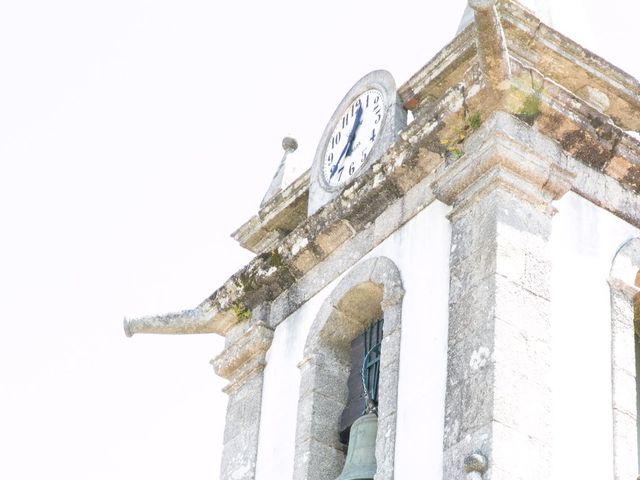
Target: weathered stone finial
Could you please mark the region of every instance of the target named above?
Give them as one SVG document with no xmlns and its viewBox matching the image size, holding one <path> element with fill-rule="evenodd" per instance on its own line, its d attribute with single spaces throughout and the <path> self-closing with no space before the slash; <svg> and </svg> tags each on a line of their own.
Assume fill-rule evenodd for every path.
<svg viewBox="0 0 640 480">
<path fill-rule="evenodd" d="M 277 171 L 260 205 L 262 207 L 275 195 L 285 187 L 286 160 L 289 154 L 297 150 L 298 144 L 295 138 L 291 137 L 284 137 L 282 141 L 282 146 L 285 152 Z"/>
<path fill-rule="evenodd" d="M 286 153 L 286 154 L 294 152 L 298 147 L 298 144 L 295 138 L 291 137 L 284 137 L 282 141 L 282 146 Z"/>
</svg>

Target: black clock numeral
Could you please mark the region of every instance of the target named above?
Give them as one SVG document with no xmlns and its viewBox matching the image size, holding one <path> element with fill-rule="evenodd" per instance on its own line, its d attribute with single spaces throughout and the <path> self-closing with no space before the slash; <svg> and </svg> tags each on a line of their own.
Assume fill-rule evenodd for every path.
<svg viewBox="0 0 640 480">
<path fill-rule="evenodd" d="M 341 133 L 340 131 L 336 133 L 336 134 L 331 140 L 331 146 L 332 150 L 336 145 L 339 144 L 341 137 Z"/>
<path fill-rule="evenodd" d="M 327 157 L 327 163 L 330 164 L 333 162 L 334 155 L 332 151 Z"/>
<path fill-rule="evenodd" d="M 377 116 L 376 121 L 375 119 L 375 124 L 378 124 L 381 120 L 382 115 L 381 113 L 381 109 L 380 105 L 378 105 L 374 108 L 374 112 Z"/>
<path fill-rule="evenodd" d="M 376 137 L 376 130 L 374 129 L 372 129 L 372 133 L 370 139 L 371 142 L 374 142 Z"/>
<path fill-rule="evenodd" d="M 367 93 L 366 100 L 365 108 L 368 108 L 370 99 L 369 93 L 368 95 Z"/>
<path fill-rule="evenodd" d="M 360 108 L 362 104 L 362 100 L 359 98 L 351 105 L 350 114 L 353 118 L 355 116 L 356 112 L 356 110 Z M 346 114 L 349 115 L 349 113 Z"/>
<path fill-rule="evenodd" d="M 350 163 L 349 172 L 350 177 L 355 171 L 355 165 L 352 161 L 351 165 Z"/>
<path fill-rule="evenodd" d="M 345 128 L 349 123 L 349 112 L 342 117 L 342 127 L 340 128 Z"/>
<path fill-rule="evenodd" d="M 344 170 L 344 167 L 341 167 L 338 171 L 338 183 L 341 179 L 341 177 Z"/>
<path fill-rule="evenodd" d="M 376 95 L 376 97 L 375 97 L 373 102 L 375 106 L 376 105 L 379 103 L 380 97 L 381 96 Z"/>
</svg>

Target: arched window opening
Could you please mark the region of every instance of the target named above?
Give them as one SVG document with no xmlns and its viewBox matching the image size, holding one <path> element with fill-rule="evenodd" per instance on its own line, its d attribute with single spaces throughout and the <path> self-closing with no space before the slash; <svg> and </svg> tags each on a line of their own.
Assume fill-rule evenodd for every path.
<svg viewBox="0 0 640 480">
<path fill-rule="evenodd" d="M 371 392 L 377 407 L 377 433 L 375 440 L 376 479 L 383 480 L 392 479 L 395 454 L 396 422 L 402 299 L 404 294 L 398 269 L 390 259 L 383 257 L 366 259 L 352 268 L 339 283 L 322 305 L 309 331 L 303 359 L 300 363 L 301 377 L 296 438 L 294 480 L 324 480 L 337 478 L 342 472 L 347 450 L 345 445 L 351 425 L 363 414 L 364 389 L 362 379 L 362 363 L 366 361 L 366 390 Z M 370 356 L 365 359 L 368 350 L 373 350 Z"/>
</svg>

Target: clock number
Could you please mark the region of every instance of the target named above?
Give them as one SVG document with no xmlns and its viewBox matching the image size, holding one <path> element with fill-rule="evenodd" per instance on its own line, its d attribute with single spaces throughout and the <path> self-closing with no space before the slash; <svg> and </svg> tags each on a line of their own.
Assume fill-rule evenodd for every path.
<svg viewBox="0 0 640 480">
<path fill-rule="evenodd" d="M 355 165 L 352 161 L 351 165 L 350 163 L 349 172 L 350 177 L 355 171 Z"/>
<path fill-rule="evenodd" d="M 367 94 L 366 99 L 365 109 L 366 107 L 367 109 L 369 105 L 369 101 L 370 97 L 369 94 Z"/>
<path fill-rule="evenodd" d="M 336 135 L 332 138 L 331 142 L 331 146 L 332 150 L 340 141 L 341 137 L 341 133 L 340 131 L 336 133 Z M 343 119 L 344 121 L 344 118 Z"/>
<path fill-rule="evenodd" d="M 349 123 L 349 115 L 347 112 L 342 118 L 342 128 L 345 128 Z"/>
<path fill-rule="evenodd" d="M 372 133 L 370 139 L 371 142 L 374 142 L 376 137 L 376 132 L 375 127 L 372 131 Z"/>
<path fill-rule="evenodd" d="M 381 110 L 380 105 L 378 105 L 374 108 L 374 112 L 377 116 L 375 123 L 376 124 L 378 124 L 381 120 Z"/>
<path fill-rule="evenodd" d="M 362 102 L 360 98 L 358 98 L 351 106 L 351 116 L 355 116 L 355 113 L 358 108 L 362 105 Z M 343 126 L 344 128 L 344 125 Z"/>
<path fill-rule="evenodd" d="M 377 95 L 376 96 L 373 101 L 374 105 L 377 105 L 379 103 L 380 97 L 381 96 Z"/>
<path fill-rule="evenodd" d="M 330 152 L 327 158 L 327 163 L 330 164 L 333 162 L 334 155 L 332 151 L 331 154 Z"/>
</svg>

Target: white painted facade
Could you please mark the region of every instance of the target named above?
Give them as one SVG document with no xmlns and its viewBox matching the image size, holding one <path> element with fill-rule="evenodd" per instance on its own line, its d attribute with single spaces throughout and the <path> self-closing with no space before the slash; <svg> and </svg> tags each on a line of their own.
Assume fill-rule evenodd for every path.
<svg viewBox="0 0 640 480">
<path fill-rule="evenodd" d="M 640 233 L 638 229 L 577 195 L 570 193 L 558 202 L 549 245 L 553 261 L 551 290 L 553 351 L 553 470 L 555 479 L 580 478 L 612 479 L 613 447 L 612 435 L 592 434 L 592 432 L 612 432 L 611 349 L 610 295 L 608 281 L 612 258 L 624 242 Z M 447 350 L 450 226 L 446 216 L 450 208 L 436 201 L 366 255 L 363 259 L 384 255 L 396 263 L 401 272 L 405 295 L 403 305 L 401 363 L 398 390 L 398 421 L 396 445 L 395 477 L 400 480 L 413 478 L 418 470 L 425 478 L 441 479 Z M 321 305 L 347 271 L 335 279 L 278 326 L 268 356 L 265 370 L 256 479 L 292 478 L 300 375 L 298 367 L 311 325 Z"/>
<path fill-rule="evenodd" d="M 403 287 L 406 291 L 403 304 L 402 331 L 396 447 L 396 478 L 408 478 L 416 471 L 428 472 L 427 478 L 437 478 L 442 475 L 442 451 L 447 353 L 447 337 L 450 230 L 446 215 L 450 208 L 436 201 L 366 255 L 363 259 L 379 256 L 386 256 L 396 263 L 402 274 Z M 293 477 L 295 437 L 300 374 L 297 364 L 302 360 L 303 350 L 310 327 L 321 305 L 347 271 L 328 285 L 276 328 L 272 345 L 268 353 L 264 376 L 264 384 L 256 479 L 261 480 Z M 423 455 L 425 451 L 434 452 L 428 456 Z"/>
<path fill-rule="evenodd" d="M 571 192 L 557 203 L 558 212 L 554 218 L 550 242 L 553 258 L 551 284 L 553 339 L 552 345 L 554 457 L 554 479 L 586 478 L 613 479 L 612 387 L 611 370 L 611 320 L 610 289 L 607 281 L 614 256 L 622 245 L 630 238 L 640 236 L 640 231 L 619 218 Z"/>
</svg>

